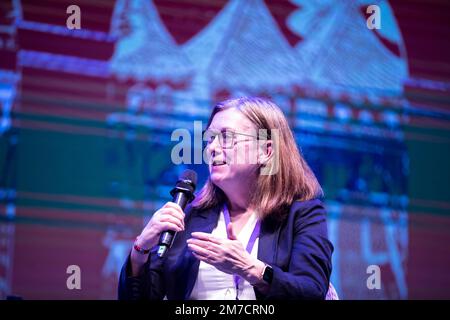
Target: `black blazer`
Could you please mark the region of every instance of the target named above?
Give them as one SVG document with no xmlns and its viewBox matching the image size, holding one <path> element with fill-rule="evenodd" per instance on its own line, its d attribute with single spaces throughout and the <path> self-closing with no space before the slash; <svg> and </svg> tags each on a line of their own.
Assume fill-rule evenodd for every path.
<svg viewBox="0 0 450 320">
<path fill-rule="evenodd" d="M 311 201 L 294 202 L 287 217 L 282 221 L 278 221 L 269 217 L 263 220 L 261 225 L 257 258 L 273 267 L 274 272 L 270 290 L 265 296 L 255 288 L 256 299 L 324 299 L 327 292 L 332 268 L 331 259 L 333 247 L 327 236 L 326 212 L 321 201 L 316 199 Z M 201 212 L 188 206 L 185 211 L 185 230 L 178 233 L 172 247 L 163 259 L 156 257 L 156 247 L 151 253 L 141 275 L 136 277 L 130 277 L 130 257 L 129 255 L 120 273 L 118 296 L 120 300 L 149 299 L 162 299 L 167 295 L 168 300 L 185 300 L 189 299 L 197 277 L 200 262 L 192 254 L 188 249 L 186 242 L 192 232 L 197 231 L 211 233 L 217 224 L 221 206 Z"/>
</svg>

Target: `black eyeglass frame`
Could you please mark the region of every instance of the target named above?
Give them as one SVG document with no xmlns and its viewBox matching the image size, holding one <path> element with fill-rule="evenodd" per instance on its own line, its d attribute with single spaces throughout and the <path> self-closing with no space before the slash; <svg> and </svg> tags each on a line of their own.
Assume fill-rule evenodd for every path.
<svg viewBox="0 0 450 320">
<path fill-rule="evenodd" d="M 217 138 L 215 137 L 219 137 L 219 144 L 222 148 L 226 149 L 230 149 L 233 148 L 236 143 L 241 142 L 250 141 L 248 140 L 236 140 L 236 135 L 240 135 L 250 137 L 257 139 L 258 139 L 258 136 L 246 133 L 238 132 L 229 129 L 223 130 L 218 131 L 220 130 L 206 129 L 208 130 L 204 130 L 202 135 L 203 139 L 206 143 L 206 145 L 209 145 Z M 231 142 L 230 142 L 225 145 L 224 142 L 224 138 L 225 140 L 224 134 L 231 134 Z M 212 133 L 211 137 L 204 136 L 211 132 Z M 205 140 L 205 138 L 209 138 Z M 211 140 L 209 139 L 214 138 Z"/>
</svg>

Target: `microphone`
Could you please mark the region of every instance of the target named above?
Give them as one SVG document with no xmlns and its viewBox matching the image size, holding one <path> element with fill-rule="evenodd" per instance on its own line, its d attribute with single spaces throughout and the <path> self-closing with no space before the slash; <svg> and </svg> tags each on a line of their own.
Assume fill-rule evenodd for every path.
<svg viewBox="0 0 450 320">
<path fill-rule="evenodd" d="M 175 187 L 170 192 L 173 198 L 173 202 L 180 206 L 183 211 L 186 205 L 194 199 L 194 192 L 196 187 L 197 181 L 197 173 L 192 170 L 185 170 L 180 176 L 177 182 Z M 172 230 L 162 232 L 160 237 L 158 245 L 159 247 L 157 253 L 158 257 L 162 258 L 166 254 L 168 250 L 172 245 L 176 235 L 176 232 Z"/>
</svg>

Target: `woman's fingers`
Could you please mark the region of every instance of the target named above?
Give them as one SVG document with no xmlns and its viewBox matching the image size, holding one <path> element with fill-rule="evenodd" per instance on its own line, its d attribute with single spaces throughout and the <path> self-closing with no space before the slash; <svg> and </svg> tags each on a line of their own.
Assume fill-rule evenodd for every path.
<svg viewBox="0 0 450 320">
<path fill-rule="evenodd" d="M 171 230 L 177 232 L 179 232 L 183 231 L 183 228 L 179 227 L 178 225 L 171 222 L 162 222 L 160 223 L 161 231 Z"/>
<path fill-rule="evenodd" d="M 170 222 L 175 224 L 181 228 L 184 229 L 184 221 L 180 219 L 178 218 L 180 217 L 176 217 L 169 214 L 164 214 L 166 215 L 161 215 L 160 219 L 158 219 L 162 222 Z"/>
<path fill-rule="evenodd" d="M 162 207 L 164 208 L 168 208 L 173 209 L 180 214 L 184 220 L 185 214 L 179 205 L 173 202 L 168 202 Z"/>
<path fill-rule="evenodd" d="M 173 216 L 182 221 L 184 221 L 184 217 L 185 217 L 184 213 L 181 213 L 177 210 L 176 209 L 167 207 L 168 208 L 164 208 L 160 209 L 160 210 L 161 215 L 169 215 Z"/>
<path fill-rule="evenodd" d="M 221 247 L 218 245 L 214 243 L 197 239 L 192 239 L 192 238 L 187 240 L 187 244 L 193 244 L 202 248 L 209 251 L 220 254 L 221 252 Z"/>
<path fill-rule="evenodd" d="M 172 219 L 174 219 L 180 223 L 183 228 L 184 228 L 184 216 L 182 215 L 177 211 L 172 208 L 167 208 L 169 207 L 164 208 L 164 207 L 159 210 L 158 209 L 157 216 L 155 213 L 154 217 L 154 221 L 175 221 Z"/>
<path fill-rule="evenodd" d="M 220 245 L 223 243 L 223 239 L 216 237 L 209 233 L 199 232 L 192 232 L 191 235 L 193 238 L 212 242 L 217 244 Z"/>
<path fill-rule="evenodd" d="M 192 253 L 196 259 L 197 258 L 199 260 L 206 262 L 208 262 L 208 258 L 207 257 L 197 253 L 194 251 L 192 251 Z"/>
<path fill-rule="evenodd" d="M 141 233 L 140 238 L 143 246 L 147 247 L 152 246 L 157 242 L 161 232 L 168 230 L 179 232 L 185 230 L 185 225 L 184 221 L 185 215 L 180 206 L 172 202 L 168 202 L 157 211 L 154 214 Z"/>
<path fill-rule="evenodd" d="M 188 243 L 188 247 L 194 252 L 200 255 L 205 257 L 209 257 L 211 255 L 211 251 L 200 246 L 196 244 L 192 243 Z"/>
</svg>

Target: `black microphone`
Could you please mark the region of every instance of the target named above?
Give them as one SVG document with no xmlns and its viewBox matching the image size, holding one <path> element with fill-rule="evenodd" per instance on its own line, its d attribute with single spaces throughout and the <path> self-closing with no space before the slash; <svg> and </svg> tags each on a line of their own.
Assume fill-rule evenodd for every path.
<svg viewBox="0 0 450 320">
<path fill-rule="evenodd" d="M 183 211 L 186 205 L 194 199 L 194 192 L 196 187 L 197 181 L 197 173 L 192 170 L 185 170 L 180 176 L 177 182 L 175 187 L 170 192 L 173 198 L 173 202 L 180 206 Z M 158 245 L 159 247 L 157 253 L 158 257 L 162 258 L 168 250 L 172 245 L 177 232 L 170 230 L 162 232 L 160 237 Z"/>
</svg>

